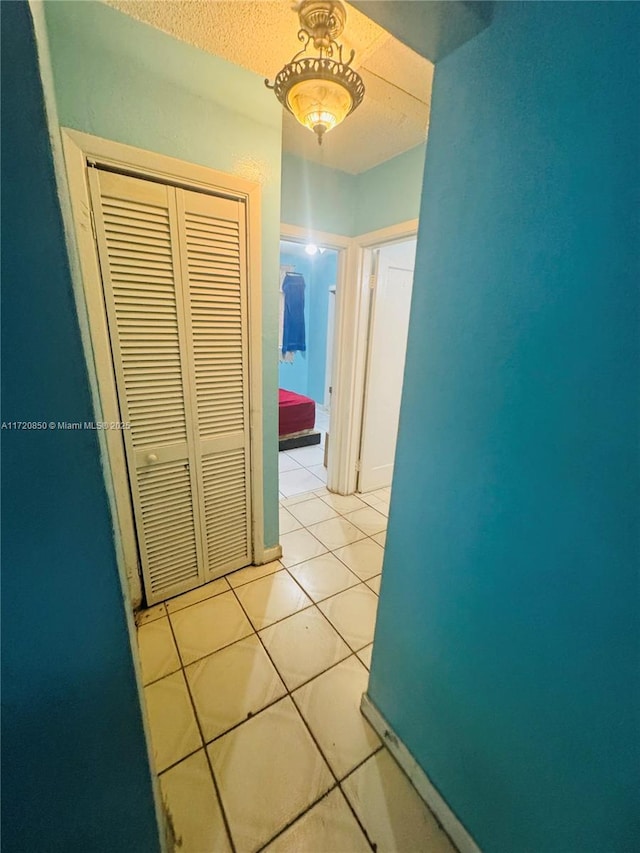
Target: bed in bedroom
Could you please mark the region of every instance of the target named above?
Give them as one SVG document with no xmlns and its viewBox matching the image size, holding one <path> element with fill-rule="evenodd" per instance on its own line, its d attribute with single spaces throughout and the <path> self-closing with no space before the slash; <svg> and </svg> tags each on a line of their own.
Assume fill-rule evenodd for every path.
<svg viewBox="0 0 640 853">
<path fill-rule="evenodd" d="M 321 433 L 315 430 L 315 401 L 305 396 L 282 388 L 279 391 L 279 450 L 286 450 L 309 445 L 319 444 L 321 440 Z"/>
</svg>

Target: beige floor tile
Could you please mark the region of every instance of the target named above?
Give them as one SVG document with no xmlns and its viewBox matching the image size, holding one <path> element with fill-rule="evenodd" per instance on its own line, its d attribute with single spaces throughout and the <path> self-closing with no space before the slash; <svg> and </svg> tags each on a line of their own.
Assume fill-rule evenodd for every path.
<svg viewBox="0 0 640 853">
<path fill-rule="evenodd" d="M 381 581 L 381 575 L 377 575 L 372 578 L 368 579 L 366 582 L 370 589 L 379 596 Z"/>
<path fill-rule="evenodd" d="M 308 467 L 307 471 L 308 470 L 326 484 L 327 480 L 327 468 L 325 468 L 323 464 L 319 464 Z"/>
<path fill-rule="evenodd" d="M 304 608 L 309 606 L 313 603 L 288 573 L 283 570 L 238 588 L 236 593 L 255 629 L 259 630 Z"/>
<path fill-rule="evenodd" d="M 160 618 L 166 615 L 167 611 L 164 602 L 145 609 L 140 610 L 135 613 L 135 621 L 138 626 L 142 625 Z"/>
<path fill-rule="evenodd" d="M 456 853 L 447 836 L 439 827 L 434 817 L 389 753 L 384 748 L 368 760 L 343 782 L 343 790 L 379 853 L 415 853 L 421 851 L 432 853 Z"/>
<path fill-rule="evenodd" d="M 335 550 L 336 556 L 343 562 L 357 575 L 363 580 L 367 580 L 372 577 L 381 573 L 384 555 L 384 549 L 371 539 L 367 538 Z"/>
<path fill-rule="evenodd" d="M 279 474 L 279 490 L 288 497 L 309 492 L 322 488 L 323 482 L 306 468 L 297 468 L 297 469 L 284 472 Z"/>
<path fill-rule="evenodd" d="M 375 506 L 376 509 L 383 514 L 388 517 L 389 513 L 390 505 L 390 499 L 378 499 L 378 500 Z"/>
<path fill-rule="evenodd" d="M 317 495 L 314 492 L 320 489 L 310 490 L 306 492 L 287 497 L 285 494 L 280 500 L 280 505 L 286 508 L 293 506 L 301 502 L 314 499 Z"/>
<path fill-rule="evenodd" d="M 315 608 L 308 608 L 261 631 L 260 636 L 278 670 L 289 690 L 294 689 L 351 654 L 350 649 L 322 614 Z"/>
<path fill-rule="evenodd" d="M 333 778 L 293 704 L 290 698 L 286 697 L 209 745 L 208 750 L 235 845 L 238 853 L 252 853 L 262 846 L 333 786 Z"/>
<path fill-rule="evenodd" d="M 185 672 L 205 741 L 210 741 L 283 696 L 287 691 L 258 638 L 252 635 L 186 667 Z"/>
<path fill-rule="evenodd" d="M 137 638 L 140 657 L 141 671 L 143 684 L 148 684 L 179 669 L 181 665 L 168 618 L 165 616 L 157 620 L 141 625 L 137 631 Z"/>
<path fill-rule="evenodd" d="M 324 497 L 330 494 L 325 486 L 324 488 L 314 491 L 314 495 L 318 497 Z"/>
<path fill-rule="evenodd" d="M 382 745 L 377 735 L 360 711 L 361 696 L 367 689 L 368 671 L 360 660 L 351 656 L 295 691 L 292 696 L 332 770 L 340 780 Z"/>
<path fill-rule="evenodd" d="M 297 448 L 287 451 L 287 455 L 307 468 L 322 464 L 324 459 L 324 449 L 319 445 L 311 445 L 309 446 Z"/>
<path fill-rule="evenodd" d="M 365 504 L 370 505 L 374 505 L 378 502 L 378 497 L 372 492 L 368 493 L 359 493 L 358 496 Z"/>
<path fill-rule="evenodd" d="M 315 499 L 292 506 L 288 511 L 300 522 L 306 526 L 337 517 L 338 513 L 320 498 Z"/>
<path fill-rule="evenodd" d="M 301 529 L 302 525 L 291 513 L 288 509 L 281 507 L 279 509 L 279 533 L 282 535 L 296 530 Z"/>
<path fill-rule="evenodd" d="M 281 560 L 284 566 L 289 567 L 310 559 L 326 552 L 328 548 L 306 530 L 298 530 L 284 535 L 280 537 L 283 553 Z"/>
<path fill-rule="evenodd" d="M 145 703 L 148 717 L 156 771 L 161 772 L 202 746 L 201 740 L 183 672 L 178 671 L 144 688 Z"/>
<path fill-rule="evenodd" d="M 374 536 L 370 537 L 376 542 L 383 547 L 386 545 L 386 531 L 382 532 L 374 535 Z"/>
<path fill-rule="evenodd" d="M 266 564 L 247 567 L 236 571 L 226 576 L 229 585 L 234 589 L 242 585 L 274 573 L 281 570 L 283 567 L 281 560 L 275 560 Z"/>
<path fill-rule="evenodd" d="M 368 669 L 370 669 L 371 663 L 372 651 L 373 645 L 371 644 L 358 651 L 357 656 Z"/>
<path fill-rule="evenodd" d="M 234 593 L 229 591 L 170 615 L 180 654 L 185 665 L 205 656 L 253 633 L 251 625 L 235 597 Z"/>
<path fill-rule="evenodd" d="M 345 518 L 369 536 L 386 530 L 387 524 L 387 517 L 373 507 L 369 506 L 345 515 Z"/>
<path fill-rule="evenodd" d="M 359 650 L 373 641 L 378 597 L 364 584 L 360 584 L 322 602 L 317 605 L 327 617 L 345 640 L 354 651 Z"/>
<path fill-rule="evenodd" d="M 343 794 L 336 788 L 305 814 L 273 842 L 265 848 L 265 853 L 370 853 L 371 849 L 362 831 L 347 804 Z"/>
<path fill-rule="evenodd" d="M 364 537 L 364 533 L 352 524 L 341 517 L 337 517 L 311 526 L 307 529 L 330 550 L 340 548 Z"/>
<path fill-rule="evenodd" d="M 175 849 L 186 853 L 230 853 L 231 849 L 224 824 L 222 814 L 215 790 L 208 762 L 204 750 L 200 750 L 182 761 L 160 776 L 160 785 L 163 802 L 170 820 L 175 840 L 180 843 Z"/>
<path fill-rule="evenodd" d="M 366 505 L 360 498 L 354 495 L 348 495 L 346 496 L 330 493 L 322 498 L 326 502 L 341 514 L 354 511 L 362 508 Z"/>
<path fill-rule="evenodd" d="M 278 453 L 278 465 L 279 473 L 283 473 L 287 471 L 293 470 L 304 467 L 298 462 L 293 459 L 284 451 Z"/>
<path fill-rule="evenodd" d="M 181 595 L 167 602 L 167 609 L 170 614 L 193 604 L 206 600 L 229 590 L 229 586 L 224 578 L 220 578 L 209 582 L 202 586 Z"/>
<path fill-rule="evenodd" d="M 353 573 L 338 559 L 332 554 L 328 553 L 291 567 L 289 571 L 295 578 L 309 596 L 315 601 L 321 600 L 359 583 L 360 579 Z"/>
</svg>

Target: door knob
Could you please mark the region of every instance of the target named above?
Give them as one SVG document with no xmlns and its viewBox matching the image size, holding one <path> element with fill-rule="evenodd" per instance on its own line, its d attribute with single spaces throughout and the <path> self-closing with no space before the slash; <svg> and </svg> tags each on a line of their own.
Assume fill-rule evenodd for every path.
<svg viewBox="0 0 640 853">
<path fill-rule="evenodd" d="M 154 463 L 158 461 L 158 457 L 156 453 L 151 453 L 147 455 L 146 461 L 151 464 L 152 463 Z"/>
</svg>

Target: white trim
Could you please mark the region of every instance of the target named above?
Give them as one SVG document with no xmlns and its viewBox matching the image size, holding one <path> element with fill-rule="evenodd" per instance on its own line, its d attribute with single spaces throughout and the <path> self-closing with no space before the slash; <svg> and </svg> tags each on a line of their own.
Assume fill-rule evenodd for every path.
<svg viewBox="0 0 640 853">
<path fill-rule="evenodd" d="M 263 450 L 261 270 L 260 188 L 257 184 L 201 166 L 100 138 L 62 127 L 61 131 L 70 195 L 73 226 L 79 254 L 79 272 L 82 309 L 88 318 L 87 327 L 91 333 L 89 344 L 92 364 L 95 368 L 98 404 L 102 413 L 98 419 L 109 422 L 120 420 L 117 394 L 113 370 L 101 280 L 90 215 L 91 207 L 86 170 L 87 163 L 110 166 L 139 176 L 155 178 L 190 189 L 203 190 L 238 198 L 245 202 L 247 221 L 247 254 L 249 330 L 250 434 L 251 448 L 252 558 L 255 565 L 264 563 Z M 106 430 L 107 458 L 104 462 L 112 480 L 115 503 L 114 525 L 122 543 L 125 564 L 128 570 L 133 566 L 138 577 L 140 572 L 123 440 L 120 431 Z"/>
<path fill-rule="evenodd" d="M 300 243 L 308 243 L 321 244 L 327 248 L 340 249 L 349 248 L 353 241 L 351 238 L 336 234 L 305 228 L 298 226 L 281 223 L 280 230 L 281 237 L 285 239 Z"/>
<path fill-rule="evenodd" d="M 361 711 L 407 776 L 421 798 L 433 813 L 460 853 L 481 853 L 481 850 L 467 830 L 438 791 L 425 772 L 419 765 L 406 746 L 398 737 L 368 695 L 364 692 L 361 702 Z"/>
<path fill-rule="evenodd" d="M 278 560 L 282 557 L 282 545 L 276 545 L 266 548 L 264 548 L 263 551 L 262 559 L 260 563 L 256 560 L 253 561 L 257 565 L 262 565 Z"/>
<path fill-rule="evenodd" d="M 418 219 L 411 219 L 385 228 L 363 234 L 353 238 L 282 223 L 279 231 L 282 238 L 302 243 L 311 242 L 339 250 L 335 313 L 334 346 L 331 384 L 333 389 L 330 412 L 331 451 L 328 459 L 327 488 L 331 491 L 346 495 L 355 492 L 357 484 L 357 464 L 360 450 L 367 353 L 370 292 L 368 281 L 372 249 L 418 236 Z"/>
<path fill-rule="evenodd" d="M 357 467 L 360 453 L 366 372 L 371 291 L 369 287 L 373 250 L 382 246 L 417 237 L 418 219 L 414 219 L 358 236 L 352 242 L 350 265 L 347 278 L 350 285 L 348 297 L 345 302 L 343 323 L 336 328 L 340 339 L 338 350 L 343 357 L 339 366 L 340 386 L 339 414 L 345 413 L 345 420 L 341 422 L 338 464 L 339 470 L 338 491 L 343 494 L 350 494 L 356 491 L 358 476 Z"/>
<path fill-rule="evenodd" d="M 336 283 L 336 294 L 331 385 L 333 389 L 331 397 L 329 430 L 331 450 L 328 456 L 327 479 L 327 487 L 330 491 L 347 493 L 342 491 L 344 478 L 343 436 L 349 423 L 349 410 L 342 405 L 342 389 L 344 382 L 343 364 L 349 355 L 344 353 L 344 340 L 341 334 L 341 318 L 347 308 L 345 307 L 350 300 L 351 280 L 350 270 L 353 253 L 353 242 L 352 238 L 282 223 L 280 229 L 281 238 L 300 243 L 313 242 L 339 251 Z"/>
<path fill-rule="evenodd" d="M 362 248 L 371 247 L 377 247 L 402 241 L 417 236 L 419 220 L 416 218 L 360 235 L 354 238 L 357 245 Z"/>
</svg>

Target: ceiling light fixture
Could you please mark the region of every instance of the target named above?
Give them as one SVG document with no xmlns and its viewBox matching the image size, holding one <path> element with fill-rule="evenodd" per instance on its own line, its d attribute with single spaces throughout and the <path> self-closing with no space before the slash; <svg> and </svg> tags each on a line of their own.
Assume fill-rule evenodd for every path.
<svg viewBox="0 0 640 853">
<path fill-rule="evenodd" d="M 305 252 L 310 256 L 315 256 L 318 252 L 318 247 L 314 244 L 309 243 L 305 247 Z"/>
<path fill-rule="evenodd" d="M 276 76 L 273 84 L 265 80 L 267 87 L 273 89 L 278 100 L 301 124 L 314 132 L 320 145 L 325 133 L 334 128 L 359 106 L 363 99 L 365 88 L 361 76 L 350 66 L 356 53 L 352 49 L 346 62 L 343 58 L 343 46 L 336 41 L 343 31 L 346 18 L 345 7 L 337 0 L 302 0 L 293 9 L 298 12 L 301 27 L 297 37 L 305 45 Z M 314 55 L 310 50 L 311 42 L 318 54 Z"/>
</svg>

